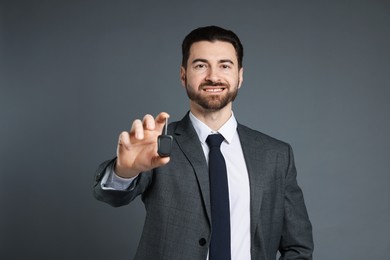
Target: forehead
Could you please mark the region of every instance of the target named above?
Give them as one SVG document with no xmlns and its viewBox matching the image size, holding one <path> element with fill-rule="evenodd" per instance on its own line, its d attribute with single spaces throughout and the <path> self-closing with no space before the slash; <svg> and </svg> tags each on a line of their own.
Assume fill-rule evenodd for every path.
<svg viewBox="0 0 390 260">
<path fill-rule="evenodd" d="M 236 52 L 234 47 L 231 43 L 222 41 L 216 41 L 212 42 L 206 41 L 200 41 L 192 44 L 190 48 L 189 62 L 192 62 L 192 60 L 197 59 L 215 60 L 228 59 L 232 60 L 235 63 L 237 63 L 237 57 Z"/>
</svg>

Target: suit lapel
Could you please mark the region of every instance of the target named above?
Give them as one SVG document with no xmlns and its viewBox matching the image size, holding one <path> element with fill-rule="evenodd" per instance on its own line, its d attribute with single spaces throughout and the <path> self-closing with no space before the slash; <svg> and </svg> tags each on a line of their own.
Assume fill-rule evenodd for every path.
<svg viewBox="0 0 390 260">
<path fill-rule="evenodd" d="M 237 128 L 248 172 L 250 185 L 250 207 L 251 231 L 252 239 L 256 231 L 256 228 L 260 222 L 260 212 L 263 195 L 263 187 L 262 182 L 265 172 L 266 152 L 262 140 L 250 130 L 239 123 Z M 192 166 L 194 170 L 202 196 L 203 201 L 209 221 L 211 221 L 210 190 L 209 181 L 208 168 L 200 142 L 195 130 L 193 127 L 188 114 L 180 121 L 179 121 L 174 132 L 174 138 L 179 147 L 186 157 Z"/>
<path fill-rule="evenodd" d="M 178 122 L 176 129 L 174 131 L 174 138 L 178 145 L 181 150 L 187 158 L 194 170 L 202 196 L 203 201 L 207 214 L 209 221 L 211 221 L 210 193 L 209 179 L 207 162 L 206 162 L 199 138 L 190 120 L 188 113 L 182 120 Z"/>
<path fill-rule="evenodd" d="M 237 128 L 248 172 L 250 185 L 250 208 L 251 230 L 252 240 L 256 230 L 256 228 L 260 222 L 260 211 L 263 195 L 262 181 L 262 177 L 264 173 L 264 165 L 265 153 L 263 149 L 262 141 L 247 128 L 239 124 Z"/>
</svg>

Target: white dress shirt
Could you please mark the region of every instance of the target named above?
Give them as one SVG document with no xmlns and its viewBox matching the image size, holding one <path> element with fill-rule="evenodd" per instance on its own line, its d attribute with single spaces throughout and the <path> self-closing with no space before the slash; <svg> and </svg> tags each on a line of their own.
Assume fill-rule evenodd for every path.
<svg viewBox="0 0 390 260">
<path fill-rule="evenodd" d="M 251 247 L 250 234 L 250 192 L 249 179 L 245 161 L 237 129 L 237 122 L 232 111 L 232 116 L 217 132 L 221 134 L 225 139 L 221 145 L 221 151 L 225 159 L 227 169 L 229 192 L 231 230 L 231 256 L 233 260 L 251 260 L 250 247 Z M 125 179 L 118 176 L 113 172 L 113 169 L 107 169 L 101 183 L 103 189 L 109 189 L 124 190 L 128 188 L 136 177 L 131 179 Z M 198 119 L 190 112 L 190 119 L 198 136 L 207 162 L 208 162 L 209 147 L 206 142 L 207 135 L 217 133 L 208 127 L 208 126 Z"/>
<path fill-rule="evenodd" d="M 231 235 L 231 259 L 236 260 L 251 260 L 250 249 L 250 189 L 247 169 L 237 130 L 237 122 L 233 114 L 230 118 L 217 132 L 221 134 L 225 139 L 222 143 L 220 148 L 225 160 L 226 164 L 228 179 L 230 209 Z M 198 119 L 190 112 L 190 118 L 201 143 L 206 160 L 208 161 L 209 148 L 206 142 L 208 135 L 215 133 L 205 124 Z"/>
</svg>

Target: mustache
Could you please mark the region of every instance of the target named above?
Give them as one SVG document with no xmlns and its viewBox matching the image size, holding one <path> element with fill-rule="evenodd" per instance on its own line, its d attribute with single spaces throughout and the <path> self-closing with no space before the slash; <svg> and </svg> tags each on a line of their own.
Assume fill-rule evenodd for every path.
<svg viewBox="0 0 390 260">
<path fill-rule="evenodd" d="M 215 82 L 208 80 L 209 81 L 205 81 L 200 84 L 199 87 L 212 86 L 212 87 L 219 86 L 228 87 L 228 85 L 224 83 L 220 82 Z"/>
</svg>

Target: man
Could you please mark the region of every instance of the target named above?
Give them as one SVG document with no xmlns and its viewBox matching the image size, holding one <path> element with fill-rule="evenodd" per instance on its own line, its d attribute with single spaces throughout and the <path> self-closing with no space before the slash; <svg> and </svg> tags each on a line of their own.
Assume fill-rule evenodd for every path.
<svg viewBox="0 0 390 260">
<path fill-rule="evenodd" d="M 170 157 L 160 157 L 157 152 L 157 140 L 163 129 L 168 113 L 161 113 L 155 118 L 149 115 L 132 123 L 131 131 L 120 133 L 116 158 L 102 164 L 98 170 L 94 192 L 96 198 L 115 206 L 126 205 L 141 193 L 146 209 L 146 220 L 135 259 L 239 259 L 274 259 L 279 251 L 282 259 L 312 259 L 313 246 L 311 225 L 305 207 L 302 193 L 297 184 L 295 167 L 291 147 L 287 144 L 237 123 L 232 110 L 232 104 L 243 81 L 243 69 L 242 65 L 243 49 L 239 39 L 233 32 L 214 26 L 195 29 L 185 38 L 182 45 L 183 57 L 180 75 L 182 84 L 186 90 L 190 100 L 190 112 L 180 121 L 169 125 L 168 134 L 173 136 L 172 151 Z M 210 144 L 209 137 L 220 136 L 222 143 L 217 150 Z M 215 171 L 223 176 L 215 181 Z M 214 165 L 221 166 L 216 171 Z"/>
</svg>

